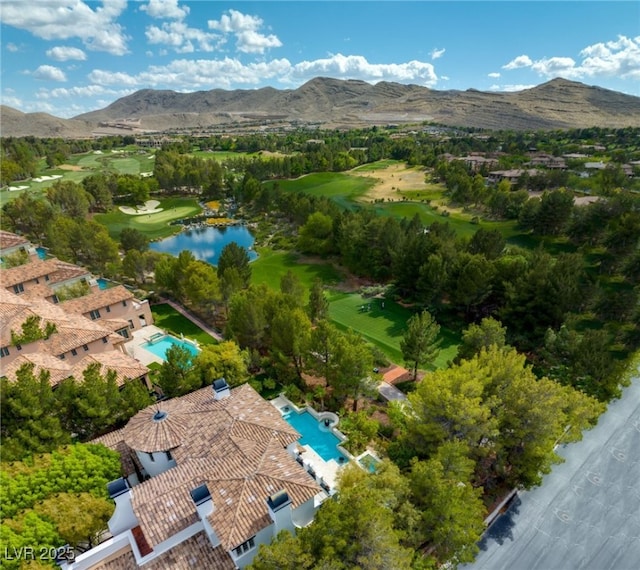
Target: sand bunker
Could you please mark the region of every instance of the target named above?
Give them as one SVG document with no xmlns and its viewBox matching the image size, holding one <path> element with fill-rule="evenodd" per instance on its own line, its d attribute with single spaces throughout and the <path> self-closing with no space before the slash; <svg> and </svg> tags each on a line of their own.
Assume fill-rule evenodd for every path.
<svg viewBox="0 0 640 570">
<path fill-rule="evenodd" d="M 35 182 L 41 182 L 59 179 L 62 178 L 62 175 L 52 175 L 48 176 L 42 176 L 37 178 L 33 178 L 32 181 Z"/>
<path fill-rule="evenodd" d="M 9 186 L 8 189 L 10 191 L 15 191 L 24 190 L 29 188 L 29 186 Z"/>
<path fill-rule="evenodd" d="M 67 164 L 63 164 L 56 167 L 62 170 L 73 171 L 83 171 L 82 167 L 75 165 Z"/>
<path fill-rule="evenodd" d="M 139 205 L 134 208 L 127 206 L 119 206 L 120 211 L 126 214 L 131 215 L 139 215 L 159 213 L 164 209 L 156 207 L 161 203 L 157 200 L 147 200 L 144 205 Z"/>
</svg>

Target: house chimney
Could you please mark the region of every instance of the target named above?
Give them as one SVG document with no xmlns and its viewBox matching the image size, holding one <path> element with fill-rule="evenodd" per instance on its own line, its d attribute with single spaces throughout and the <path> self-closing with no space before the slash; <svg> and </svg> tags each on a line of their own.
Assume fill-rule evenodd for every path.
<svg viewBox="0 0 640 570">
<path fill-rule="evenodd" d="M 267 498 L 268 511 L 270 516 L 274 523 L 275 528 L 274 533 L 274 537 L 282 530 L 288 530 L 294 534 L 294 526 L 292 518 L 292 510 L 291 506 L 292 502 L 285 490 L 281 490 Z"/>
<path fill-rule="evenodd" d="M 139 525 L 139 521 L 134 513 L 132 506 L 132 491 L 126 479 L 122 477 L 107 484 L 107 489 L 110 496 L 115 502 L 116 506 L 115 510 L 108 524 L 111 534 L 115 536 L 124 531 Z"/>
<path fill-rule="evenodd" d="M 208 520 L 208 516 L 212 514 L 214 510 L 214 504 L 209 490 L 206 484 L 203 484 L 189 492 L 196 507 L 197 513 L 204 527 L 204 529 L 210 541 L 214 547 L 218 546 L 220 542 L 216 534 Z"/>
<path fill-rule="evenodd" d="M 230 396 L 230 389 L 226 379 L 223 377 L 218 379 L 213 382 L 212 386 L 214 393 L 214 400 L 220 400 L 226 398 Z"/>
</svg>

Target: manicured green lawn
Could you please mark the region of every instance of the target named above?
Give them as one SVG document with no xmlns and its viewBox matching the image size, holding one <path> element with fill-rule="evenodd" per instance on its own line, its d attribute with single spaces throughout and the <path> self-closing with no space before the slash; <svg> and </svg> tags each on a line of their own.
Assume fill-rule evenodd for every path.
<svg viewBox="0 0 640 570">
<path fill-rule="evenodd" d="M 330 298 L 329 316 L 334 323 L 343 330 L 349 328 L 360 334 L 367 340 L 378 347 L 396 364 L 403 365 L 403 361 L 400 344 L 408 319 L 412 316 L 413 312 L 389 299 L 384 300 L 384 310 L 380 299 L 366 299 L 357 293 L 335 293 Z M 448 362 L 455 357 L 460 340 L 460 335 L 441 326 L 441 350 L 431 369 L 446 367 Z M 362 311 L 360 307 L 370 305 L 372 310 Z"/>
<path fill-rule="evenodd" d="M 384 159 L 386 160 L 381 160 L 371 163 L 364 164 L 353 169 L 353 171 L 357 171 L 364 172 L 380 170 L 384 169 L 396 164 L 403 164 L 403 162 L 398 160 L 388 159 Z"/>
<path fill-rule="evenodd" d="M 132 156 L 126 156 L 121 152 L 114 153 L 107 151 L 99 155 L 93 152 L 72 155 L 66 160 L 66 164 L 80 167 L 84 170 L 79 171 L 63 170 L 59 168 L 48 168 L 44 159 L 39 160 L 38 171 L 35 178 L 43 176 L 61 175 L 62 178 L 40 182 L 28 181 L 15 181 L 12 186 L 28 186 L 34 192 L 41 193 L 59 180 L 79 183 L 88 176 L 100 172 L 115 172 L 119 174 L 139 174 L 143 172 L 152 172 L 154 167 L 154 160 L 152 152 L 137 153 L 134 148 Z M 0 205 L 17 198 L 23 192 L 28 190 L 10 191 L 0 191 Z"/>
<path fill-rule="evenodd" d="M 282 190 L 288 192 L 303 192 L 311 195 L 328 197 L 344 208 L 349 209 L 354 208 L 356 198 L 366 193 L 375 183 L 374 179 L 340 173 L 322 172 L 307 175 L 294 180 L 283 180 L 276 182 Z"/>
<path fill-rule="evenodd" d="M 202 210 L 196 200 L 189 198 L 171 198 L 162 200 L 159 207 L 164 208 L 163 212 L 139 216 L 128 215 L 120 211 L 117 207 L 111 213 L 95 215 L 95 220 L 106 226 L 111 236 L 117 238 L 123 229 L 127 227 L 137 229 L 151 239 L 164 238 L 180 231 L 181 226 L 170 226 L 169 222 L 198 214 Z"/>
<path fill-rule="evenodd" d="M 275 290 L 279 290 L 281 277 L 285 275 L 290 270 L 298 277 L 305 288 L 309 289 L 316 278 L 320 278 L 325 285 L 337 284 L 341 278 L 340 272 L 335 269 L 330 263 L 300 263 L 297 255 L 291 252 L 276 251 L 265 248 L 256 248 L 259 256 L 255 261 L 251 263 L 253 283 L 264 283 Z"/>
<path fill-rule="evenodd" d="M 171 333 L 179 338 L 181 334 L 190 339 L 195 340 L 201 344 L 217 344 L 216 340 L 189 320 L 179 313 L 168 304 L 158 304 L 151 307 L 155 325 Z"/>
<path fill-rule="evenodd" d="M 233 158 L 238 158 L 256 156 L 255 152 L 251 154 L 243 152 L 223 151 L 209 151 L 197 150 L 187 153 L 191 156 L 207 159 L 213 159 L 221 162 L 228 159 Z"/>
</svg>

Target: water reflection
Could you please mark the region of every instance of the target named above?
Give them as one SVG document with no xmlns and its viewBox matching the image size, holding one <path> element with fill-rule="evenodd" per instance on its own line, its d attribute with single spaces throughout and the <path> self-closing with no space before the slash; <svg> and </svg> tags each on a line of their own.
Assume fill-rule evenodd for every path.
<svg viewBox="0 0 640 570">
<path fill-rule="evenodd" d="M 257 253 L 251 249 L 255 239 L 246 226 L 231 226 L 229 227 L 210 227 L 190 229 L 160 241 L 151 243 L 150 248 L 155 251 L 177 255 L 184 250 L 190 250 L 197 259 L 216 265 L 222 249 L 229 243 L 234 242 L 248 250 L 249 260 L 257 259 Z"/>
<path fill-rule="evenodd" d="M 507 540 L 513 540 L 513 529 L 516 517 L 519 513 L 519 506 L 522 504 L 520 498 L 516 495 L 510 502 L 509 506 L 507 511 L 500 515 L 485 533 L 478 545 L 481 550 L 487 550 L 489 540 L 493 540 L 501 545 Z"/>
</svg>

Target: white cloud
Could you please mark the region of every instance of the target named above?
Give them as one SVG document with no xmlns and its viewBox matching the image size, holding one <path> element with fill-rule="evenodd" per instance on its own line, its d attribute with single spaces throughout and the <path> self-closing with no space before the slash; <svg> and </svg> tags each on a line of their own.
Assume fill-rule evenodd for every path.
<svg viewBox="0 0 640 570">
<path fill-rule="evenodd" d="M 543 58 L 532 63 L 531 68 L 540 75 L 551 77 L 559 76 L 570 77 L 580 77 L 580 72 L 576 67 L 576 63 L 571 57 L 553 57 L 551 58 Z"/>
<path fill-rule="evenodd" d="M 63 82 L 67 79 L 63 71 L 55 66 L 45 65 L 41 65 L 34 71 L 30 74 L 35 78 L 41 80 L 58 81 Z"/>
<path fill-rule="evenodd" d="M 505 65 L 504 64 L 503 69 L 511 70 L 514 69 L 531 66 L 533 62 L 527 55 L 520 55 Z"/>
<path fill-rule="evenodd" d="M 178 0 L 150 0 L 149 3 L 140 7 L 141 10 L 146 12 L 151 18 L 167 19 L 183 20 L 190 11 L 189 6 L 178 6 Z"/>
<path fill-rule="evenodd" d="M 395 64 L 377 64 L 369 63 L 364 56 L 335 54 L 328 58 L 301 62 L 292 67 L 291 80 L 307 80 L 322 74 L 337 78 L 350 79 L 359 79 L 370 82 L 387 81 L 416 83 L 428 86 L 434 85 L 438 79 L 432 64 L 415 60 L 405 63 Z"/>
<path fill-rule="evenodd" d="M 208 20 L 208 27 L 226 33 L 236 33 L 248 30 L 257 30 L 263 25 L 263 20 L 257 16 L 246 15 L 236 10 L 230 9 L 227 14 L 223 14 L 219 20 Z"/>
<path fill-rule="evenodd" d="M 236 45 L 239 51 L 246 53 L 256 53 L 263 54 L 266 49 L 283 46 L 282 45 L 281 41 L 273 34 L 266 36 L 255 31 L 249 30 L 238 33 L 236 36 L 237 40 Z"/>
<path fill-rule="evenodd" d="M 88 76 L 90 81 L 96 84 L 105 85 L 118 85 L 135 87 L 139 84 L 136 78 L 124 72 L 115 72 L 100 70 L 93 70 Z"/>
<path fill-rule="evenodd" d="M 493 72 L 488 74 L 488 77 L 493 78 L 498 78 L 502 75 L 501 74 L 497 72 Z"/>
<path fill-rule="evenodd" d="M 2 105 L 6 105 L 15 108 L 22 108 L 23 104 L 23 100 L 18 97 L 5 90 L 1 97 L 1 101 L 0 101 Z"/>
<path fill-rule="evenodd" d="M 263 25 L 263 20 L 257 16 L 249 15 L 244 14 L 236 10 L 231 9 L 218 20 L 209 20 L 208 25 L 209 29 L 217 30 L 226 34 L 234 34 L 236 38 L 236 46 L 238 50 L 244 53 L 256 53 L 263 54 L 267 49 L 282 46 L 282 42 L 274 34 L 264 35 L 258 31 Z"/>
<path fill-rule="evenodd" d="M 216 34 L 189 27 L 183 22 L 179 21 L 163 23 L 161 27 L 154 26 L 150 26 L 146 29 L 145 34 L 150 44 L 158 44 L 167 45 L 173 48 L 177 53 L 191 53 L 195 51 L 194 43 L 197 44 L 199 51 L 211 52 L 220 45 L 221 37 Z"/>
<path fill-rule="evenodd" d="M 428 86 L 434 85 L 438 79 L 432 64 L 418 61 L 396 64 L 371 64 L 362 56 L 347 56 L 336 54 L 328 58 L 311 61 L 304 61 L 293 65 L 286 59 L 275 59 L 262 62 L 244 63 L 235 58 L 190 60 L 186 59 L 175 60 L 166 65 L 154 65 L 135 75 L 119 72 L 96 69 L 89 74 L 89 80 L 94 84 L 105 86 L 113 86 L 137 88 L 171 88 L 177 90 L 192 91 L 196 89 L 231 88 L 238 84 L 258 86 L 267 80 L 273 79 L 279 83 L 296 86 L 318 75 L 347 79 L 358 79 L 370 82 L 389 81 L 408 83 L 416 83 Z"/>
<path fill-rule="evenodd" d="M 630 38 L 620 35 L 616 41 L 600 42 L 586 47 L 579 52 L 580 59 L 578 62 L 571 57 L 563 56 L 546 57 L 533 61 L 526 55 L 519 56 L 504 66 L 503 69 L 515 69 L 523 67 L 529 67 L 540 76 L 547 77 L 554 77 L 561 76 L 566 78 L 577 79 L 588 77 L 618 77 L 622 79 L 640 80 L 640 36 Z"/>
<path fill-rule="evenodd" d="M 86 60 L 86 55 L 84 51 L 78 48 L 71 47 L 65 46 L 57 46 L 53 48 L 46 51 L 46 55 L 52 59 L 57 61 L 80 60 Z"/>
<path fill-rule="evenodd" d="M 618 36 L 618 40 L 588 46 L 579 53 L 584 58 L 580 66 L 580 70 L 584 76 L 616 76 L 626 79 L 640 80 L 640 36 L 633 38 L 628 38 L 624 36 Z"/>
<path fill-rule="evenodd" d="M 438 59 L 444 55 L 444 54 L 446 50 L 445 48 L 440 49 L 434 48 L 430 53 L 432 61 Z"/>
<path fill-rule="evenodd" d="M 515 92 L 533 88 L 536 85 L 530 84 L 532 85 L 526 84 L 512 84 L 502 85 L 494 84 L 489 87 L 490 91 Z"/>
<path fill-rule="evenodd" d="M 6 45 L 6 49 L 10 52 L 14 53 L 19 51 L 19 47 L 15 44 L 13 43 L 9 43 Z"/>
<path fill-rule="evenodd" d="M 57 88 L 49 90 L 41 89 L 36 93 L 36 98 L 43 100 L 63 98 L 64 99 L 88 98 L 99 97 L 107 95 L 112 96 L 121 97 L 131 93 L 136 89 L 119 89 L 121 90 L 108 89 L 101 85 L 88 85 L 84 86 L 76 86 L 69 88 Z"/>
<path fill-rule="evenodd" d="M 88 49 L 107 52 L 117 56 L 127 53 L 127 38 L 122 28 L 116 21 L 127 6 L 127 0 L 103 0 L 102 4 L 93 9 L 82 0 L 51 0 L 29 3 L 27 9 L 23 0 L 4 0 L 0 13 L 0 21 L 5 24 L 28 31 L 37 37 L 48 40 L 80 38 Z"/>
</svg>

